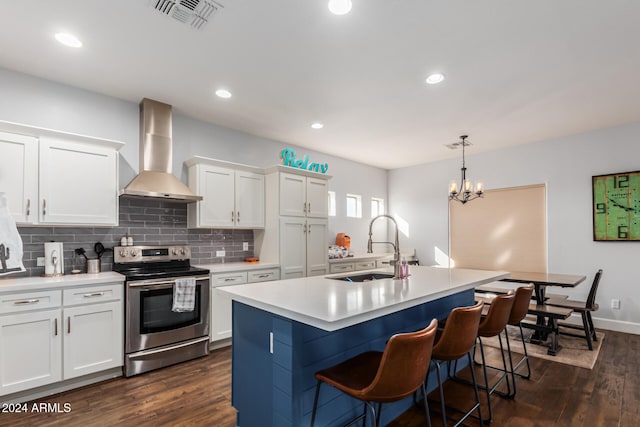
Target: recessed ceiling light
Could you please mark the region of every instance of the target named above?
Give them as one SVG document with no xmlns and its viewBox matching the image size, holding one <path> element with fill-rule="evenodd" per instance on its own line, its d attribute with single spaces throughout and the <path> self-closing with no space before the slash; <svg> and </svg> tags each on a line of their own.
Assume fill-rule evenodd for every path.
<svg viewBox="0 0 640 427">
<path fill-rule="evenodd" d="M 215 93 L 218 97 L 227 99 L 232 97 L 232 93 L 225 89 L 217 89 Z"/>
<path fill-rule="evenodd" d="M 71 34 L 62 32 L 60 32 L 55 34 L 55 37 L 57 41 L 69 47 L 71 47 L 78 48 L 82 46 L 82 42 L 75 36 Z"/>
<path fill-rule="evenodd" d="M 437 84 L 443 81 L 444 79 L 444 75 L 440 73 L 433 73 L 427 77 L 426 82 L 428 84 Z"/>
<path fill-rule="evenodd" d="M 349 13 L 352 7 L 352 0 L 329 0 L 328 7 L 331 12 L 336 15 L 343 15 Z"/>
<path fill-rule="evenodd" d="M 315 123 L 314 123 L 310 126 L 314 129 L 321 129 L 325 126 L 321 123 L 317 122 Z"/>
</svg>

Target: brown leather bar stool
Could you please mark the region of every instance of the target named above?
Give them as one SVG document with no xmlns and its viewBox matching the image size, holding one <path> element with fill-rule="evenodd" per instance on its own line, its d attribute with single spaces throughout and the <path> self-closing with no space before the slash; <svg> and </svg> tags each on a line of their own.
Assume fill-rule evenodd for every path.
<svg viewBox="0 0 640 427">
<path fill-rule="evenodd" d="M 491 396 L 496 390 L 499 385 L 506 379 L 507 385 L 507 395 L 511 394 L 507 365 L 505 357 L 501 334 L 505 329 L 511 313 L 515 296 L 511 290 L 508 294 L 497 296 L 492 302 L 486 315 L 481 321 L 478 330 L 477 336 L 481 355 L 485 385 L 480 387 L 486 391 L 489 411 L 489 416 L 486 422 L 489 423 L 492 421 L 492 413 Z M 503 365 L 503 372 L 493 385 L 489 386 L 487 367 L 482 339 L 484 337 L 494 337 L 498 337 Z"/>
<path fill-rule="evenodd" d="M 513 303 L 507 323 L 509 325 L 518 327 L 520 331 L 520 336 L 524 351 L 524 355 L 514 367 L 513 361 L 513 352 L 511 351 L 510 340 L 508 330 L 505 332 L 506 337 L 507 351 L 509 358 L 509 369 L 508 373 L 512 376 L 513 391 L 506 394 L 495 391 L 499 395 L 512 398 L 516 395 L 516 387 L 515 376 L 517 375 L 526 379 L 530 378 L 531 371 L 529 361 L 524 335 L 521 323 L 527 315 L 534 288 L 533 283 L 526 286 L 518 287 L 515 291 Z M 516 372 L 522 363 L 526 363 L 527 369 L 527 375 Z M 504 368 L 487 365 L 487 367 L 504 372 Z"/>
<path fill-rule="evenodd" d="M 430 365 L 432 351 L 437 329 L 437 322 L 434 318 L 427 328 L 416 332 L 397 334 L 391 337 L 387 343 L 384 352 L 370 351 L 363 353 L 334 366 L 314 373 L 317 381 L 311 424 L 314 427 L 321 382 L 325 382 L 352 397 L 365 403 L 365 412 L 346 425 L 351 425 L 361 419 L 366 421 L 367 409 L 371 413 L 373 427 L 379 424 L 381 403 L 395 402 L 411 395 L 420 388 L 424 397 L 424 408 L 428 426 L 431 426 L 424 382 Z M 378 403 L 377 416 L 373 403 Z"/>
<path fill-rule="evenodd" d="M 531 284 L 517 288 L 515 292 L 515 297 L 510 316 L 508 321 L 508 325 L 518 327 L 520 332 L 520 336 L 523 348 L 524 355 L 520 361 L 514 366 L 513 361 L 513 353 L 510 346 L 509 336 L 506 332 L 508 350 L 513 388 L 513 393 L 508 397 L 515 397 L 516 391 L 516 386 L 515 377 L 516 375 L 529 380 L 531 373 L 530 364 L 525 340 L 522 325 L 521 323 L 527 315 L 531 298 L 534 291 L 534 286 L 532 282 Z M 526 375 L 516 372 L 522 363 L 526 363 L 527 371 Z"/>
<path fill-rule="evenodd" d="M 472 361 L 471 351 L 474 347 L 484 303 L 480 302 L 470 307 L 460 307 L 453 309 L 447 319 L 441 334 L 438 338 L 432 352 L 432 363 L 435 364 L 438 382 L 443 426 L 447 426 L 446 406 L 444 396 L 441 368 L 442 363 L 448 363 L 459 360 L 466 355 L 470 366 L 476 402 L 469 410 L 465 412 L 462 418 L 456 422 L 455 426 L 461 425 L 477 409 L 479 419 L 482 424 L 482 417 L 478 389 Z"/>
</svg>

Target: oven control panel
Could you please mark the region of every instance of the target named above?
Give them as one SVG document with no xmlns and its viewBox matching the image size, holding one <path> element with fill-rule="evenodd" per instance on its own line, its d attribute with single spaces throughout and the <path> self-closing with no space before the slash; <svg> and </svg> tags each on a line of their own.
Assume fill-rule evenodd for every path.
<svg viewBox="0 0 640 427">
<path fill-rule="evenodd" d="M 114 263 L 141 262 L 152 262 L 178 260 L 188 260 L 192 257 L 189 245 L 177 245 L 173 246 L 118 246 L 114 247 Z"/>
</svg>

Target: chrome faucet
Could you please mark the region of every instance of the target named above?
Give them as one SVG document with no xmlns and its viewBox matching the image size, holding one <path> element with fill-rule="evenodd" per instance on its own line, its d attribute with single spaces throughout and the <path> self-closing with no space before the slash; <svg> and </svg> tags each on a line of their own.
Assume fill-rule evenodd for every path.
<svg viewBox="0 0 640 427">
<path fill-rule="evenodd" d="M 394 249 L 394 259 L 388 263 L 393 263 L 394 269 L 394 279 L 400 279 L 400 259 L 399 236 L 399 231 L 398 226 L 396 220 L 391 216 L 386 214 L 382 214 L 377 216 L 372 219 L 369 225 L 369 236 L 367 246 L 367 253 L 373 253 L 372 247 L 373 243 L 384 243 L 392 245 Z M 372 242 L 372 226 L 376 220 L 383 217 L 387 218 L 393 222 L 395 226 L 395 243 L 390 242 L 386 241 L 382 242 Z"/>
</svg>

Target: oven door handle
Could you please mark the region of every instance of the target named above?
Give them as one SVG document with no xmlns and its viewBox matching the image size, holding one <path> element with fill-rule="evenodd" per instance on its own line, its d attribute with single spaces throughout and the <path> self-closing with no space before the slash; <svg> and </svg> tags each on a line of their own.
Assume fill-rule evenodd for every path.
<svg viewBox="0 0 640 427">
<path fill-rule="evenodd" d="M 127 283 L 128 288 L 143 288 L 147 290 L 168 288 L 172 287 L 175 283 L 175 279 L 173 280 L 152 281 L 140 282 L 135 282 Z M 210 277 L 206 276 L 195 277 L 195 281 L 201 281 L 206 280 Z"/>
</svg>

